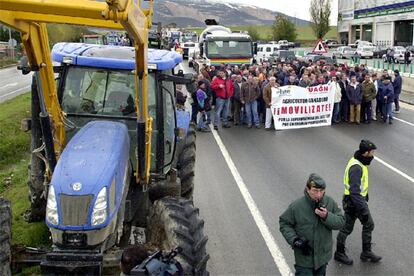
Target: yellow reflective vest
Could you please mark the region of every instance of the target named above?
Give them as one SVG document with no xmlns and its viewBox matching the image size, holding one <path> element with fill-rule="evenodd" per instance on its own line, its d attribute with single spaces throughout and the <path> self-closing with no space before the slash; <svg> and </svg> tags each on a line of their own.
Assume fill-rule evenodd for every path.
<svg viewBox="0 0 414 276">
<path fill-rule="evenodd" d="M 359 161 L 353 157 L 349 160 L 349 161 L 345 170 L 344 177 L 344 183 L 345 189 L 344 194 L 346 195 L 350 195 L 349 171 L 349 169 L 354 165 L 358 165 L 362 168 L 362 172 L 360 184 L 361 196 L 366 197 L 368 193 L 369 180 L 368 179 L 368 168 Z"/>
</svg>

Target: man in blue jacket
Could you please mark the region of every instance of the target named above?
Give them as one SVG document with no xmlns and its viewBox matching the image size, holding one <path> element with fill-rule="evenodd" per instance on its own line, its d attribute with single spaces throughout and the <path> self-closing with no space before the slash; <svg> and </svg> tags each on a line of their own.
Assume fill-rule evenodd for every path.
<svg viewBox="0 0 414 276">
<path fill-rule="evenodd" d="M 392 77 L 388 76 L 383 79 L 383 84 L 381 88 L 381 91 L 379 91 L 379 98 L 382 100 L 383 104 L 382 112 L 383 114 L 383 123 L 386 123 L 387 119 L 389 119 L 389 124 L 392 124 L 393 117 L 392 114 L 392 104 L 394 100 L 394 88 L 392 83 L 391 82 L 391 78 Z"/>
<path fill-rule="evenodd" d="M 394 70 L 395 78 L 393 82 L 394 96 L 394 100 L 395 108 L 394 113 L 399 114 L 400 112 L 399 98 L 402 88 L 402 78 L 400 75 L 398 70 Z"/>
</svg>

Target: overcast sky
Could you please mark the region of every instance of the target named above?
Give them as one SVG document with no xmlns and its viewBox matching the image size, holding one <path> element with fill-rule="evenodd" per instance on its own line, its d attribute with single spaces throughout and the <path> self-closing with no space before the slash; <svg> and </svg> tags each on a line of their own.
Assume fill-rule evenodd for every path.
<svg viewBox="0 0 414 276">
<path fill-rule="evenodd" d="M 250 0 L 225 0 L 226 2 L 230 2 L 244 4 L 254 5 L 260 7 L 265 8 L 276 11 L 286 14 L 290 16 L 295 16 L 301 19 L 310 20 L 309 9 L 311 0 L 258 0 L 254 1 Z M 338 0 L 331 0 L 332 11 L 331 16 L 331 25 L 337 25 L 338 4 Z"/>
</svg>

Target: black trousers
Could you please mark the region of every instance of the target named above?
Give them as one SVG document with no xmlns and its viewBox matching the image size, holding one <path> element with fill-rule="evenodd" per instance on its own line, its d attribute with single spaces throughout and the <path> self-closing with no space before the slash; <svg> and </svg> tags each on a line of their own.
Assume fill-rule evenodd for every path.
<svg viewBox="0 0 414 276">
<path fill-rule="evenodd" d="M 345 245 L 346 238 L 352 233 L 356 219 L 360 221 L 363 226 L 362 233 L 362 244 L 371 244 L 372 236 L 372 232 L 374 229 L 374 222 L 370 213 L 369 209 L 363 212 L 357 212 L 351 209 L 352 210 L 345 210 L 345 216 L 346 222 L 343 228 L 339 232 L 337 236 L 337 243 L 340 244 Z"/>
<path fill-rule="evenodd" d="M 394 94 L 394 98 L 395 110 L 398 111 L 400 110 L 399 98 L 400 94 Z"/>
<path fill-rule="evenodd" d="M 302 267 L 297 265 L 293 266 L 295 267 L 295 276 L 325 276 L 326 274 L 326 272 L 327 264 L 324 265 L 317 269 Z"/>
</svg>

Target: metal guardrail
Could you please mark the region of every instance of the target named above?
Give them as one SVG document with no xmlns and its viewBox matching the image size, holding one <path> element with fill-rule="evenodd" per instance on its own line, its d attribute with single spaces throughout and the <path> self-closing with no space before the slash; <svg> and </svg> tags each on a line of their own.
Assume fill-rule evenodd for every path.
<svg viewBox="0 0 414 276">
<path fill-rule="evenodd" d="M 374 64 L 372 67 L 376 69 L 382 69 L 393 70 L 398 69 L 400 73 L 403 73 L 414 74 L 414 67 L 412 63 L 408 64 L 404 64 L 398 63 L 399 64 L 393 63 L 386 63 L 382 60 L 376 60 L 375 59 Z"/>
</svg>

